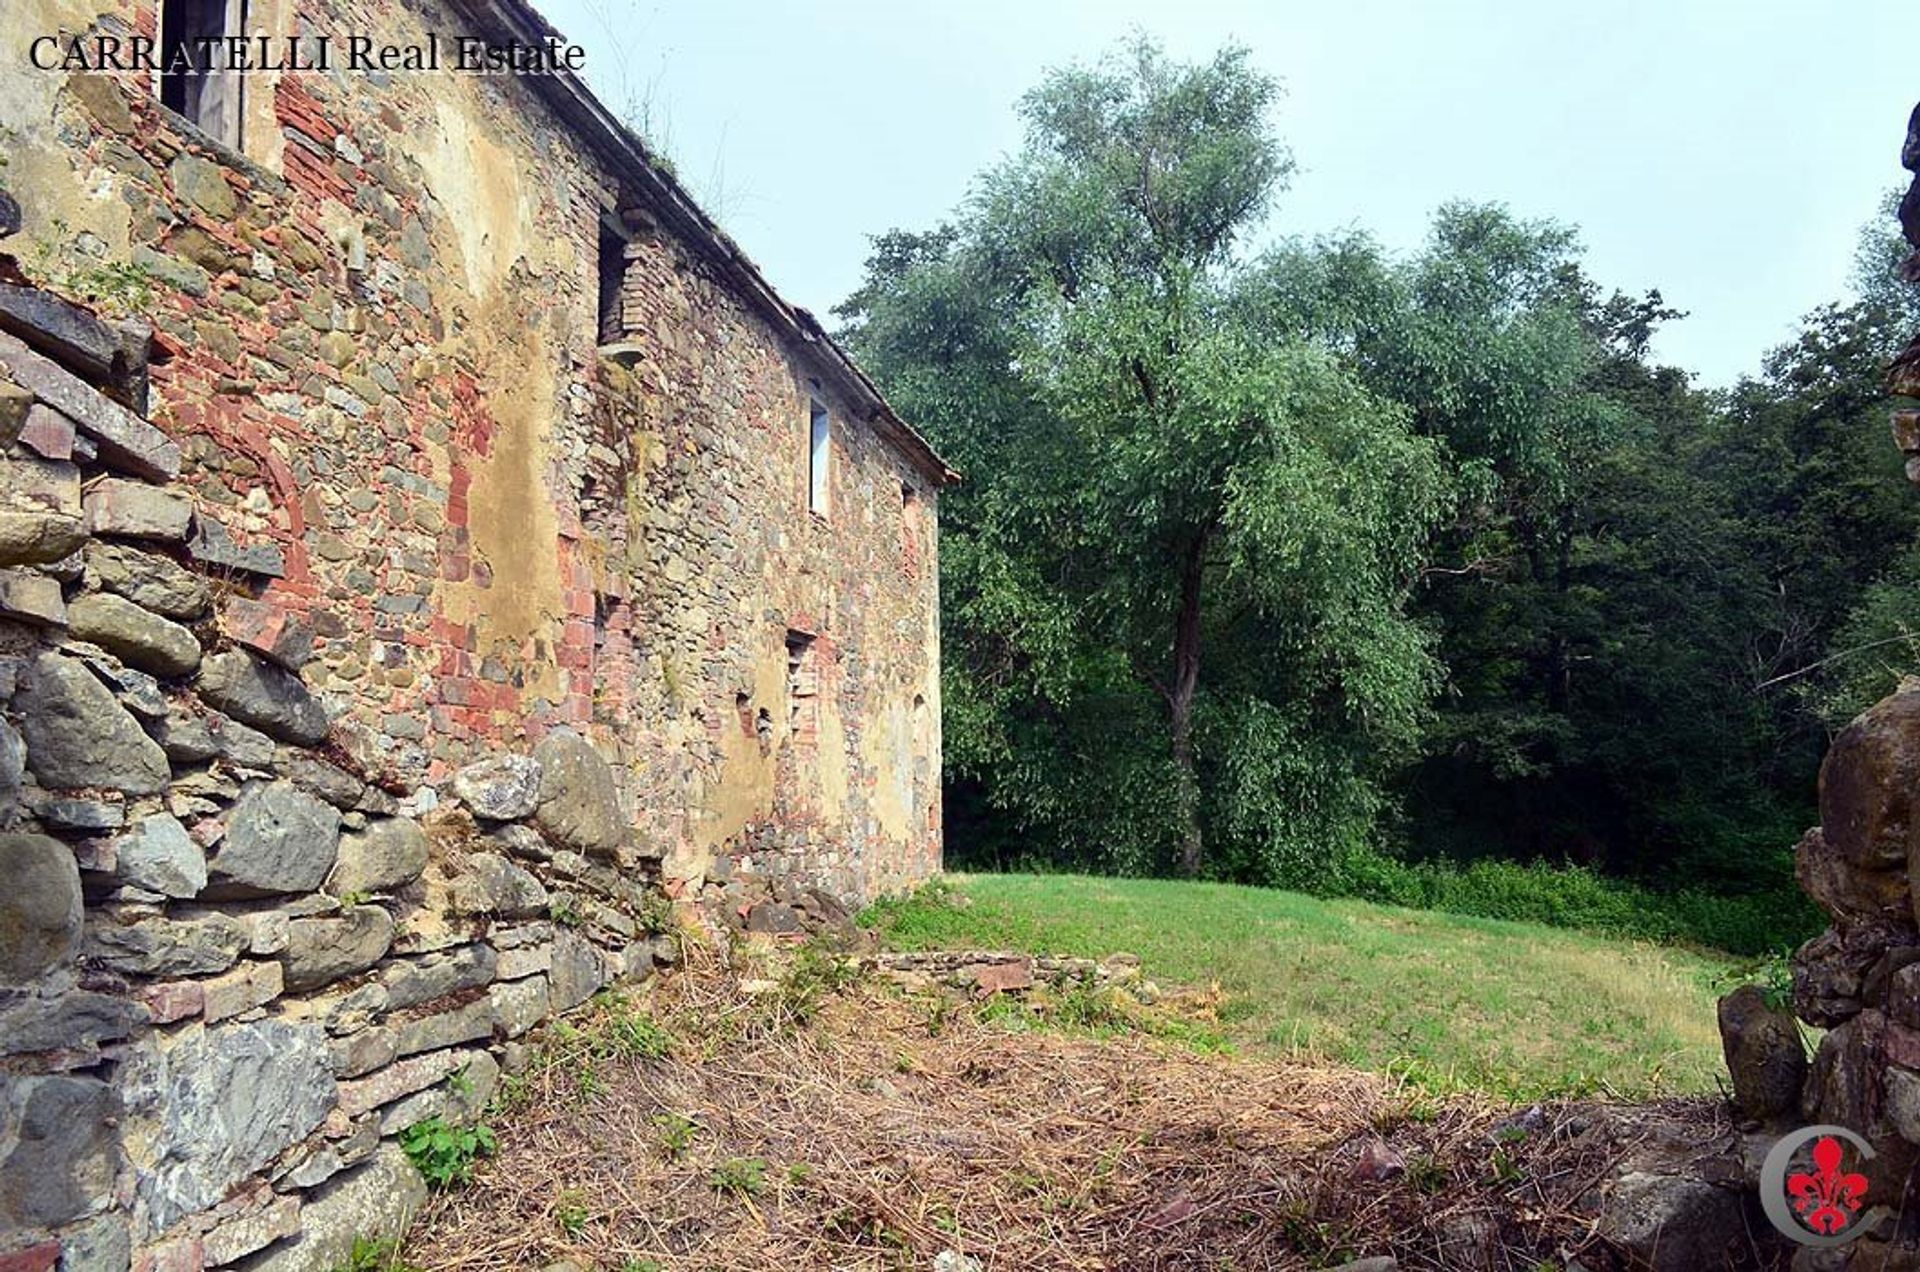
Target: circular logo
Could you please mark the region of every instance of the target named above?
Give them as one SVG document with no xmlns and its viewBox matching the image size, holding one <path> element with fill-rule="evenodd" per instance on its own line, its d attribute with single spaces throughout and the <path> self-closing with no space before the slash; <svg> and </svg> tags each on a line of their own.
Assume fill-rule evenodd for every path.
<svg viewBox="0 0 1920 1272">
<path fill-rule="evenodd" d="M 1843 1245 L 1858 1237 L 1865 1226 L 1856 1221 L 1866 1199 L 1868 1181 L 1863 1174 L 1845 1170 L 1842 1140 L 1856 1148 L 1863 1163 L 1877 1156 L 1863 1137 L 1843 1127 L 1817 1124 L 1794 1131 L 1777 1141 L 1764 1159 L 1759 1185 L 1764 1212 L 1775 1228 L 1797 1243 L 1826 1249 Z M 1794 1154 L 1811 1141 L 1813 1145 L 1811 1171 L 1790 1171 Z"/>
</svg>

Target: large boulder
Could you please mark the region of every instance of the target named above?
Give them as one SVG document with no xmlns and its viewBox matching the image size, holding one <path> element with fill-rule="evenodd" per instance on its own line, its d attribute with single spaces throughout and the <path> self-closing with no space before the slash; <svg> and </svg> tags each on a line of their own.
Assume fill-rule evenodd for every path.
<svg viewBox="0 0 1920 1272">
<path fill-rule="evenodd" d="M 66 844 L 38 834 L 0 834 L 0 903 L 0 984 L 17 985 L 30 982 L 67 961 L 75 952 L 82 933 L 83 903 L 76 858 Z"/>
<path fill-rule="evenodd" d="M 1807 1058 L 1794 1015 L 1783 1006 L 1772 1006 L 1760 987 L 1747 984 L 1729 993 L 1718 1003 L 1718 1020 L 1726 1064 L 1732 1080 L 1735 1101 L 1751 1119 L 1770 1122 L 1797 1111 L 1802 1084 L 1807 1070 Z"/>
<path fill-rule="evenodd" d="M 393 942 L 394 923 L 389 913 L 376 905 L 349 906 L 336 916 L 295 919 L 289 923 L 287 946 L 279 955 L 284 967 L 284 986 L 289 992 L 313 989 L 370 968 L 383 958 Z"/>
<path fill-rule="evenodd" d="M 1751 1253 L 1746 1206 L 1742 1191 L 1685 1175 L 1634 1171 L 1614 1181 L 1606 1196 L 1597 1228 L 1598 1234 L 1618 1248 L 1637 1272 L 1688 1272 L 1748 1265 L 1742 1257 Z"/>
<path fill-rule="evenodd" d="M 60 654 L 45 651 L 35 656 L 14 701 L 27 747 L 27 766 L 43 786 L 54 788 L 108 787 L 136 795 L 162 792 L 171 776 L 166 755 L 83 662 Z"/>
<path fill-rule="evenodd" d="M 232 649 L 205 659 L 198 683 L 199 694 L 207 703 L 281 741 L 306 746 L 317 745 L 327 737 L 328 721 L 324 709 L 295 674 L 244 649 Z"/>
<path fill-rule="evenodd" d="M 183 1217 L 218 1203 L 238 1183 L 319 1128 L 334 1104 L 336 1089 L 325 1032 L 319 1024 L 266 1021 L 193 1030 L 168 1050 L 148 1053 L 126 1078 L 125 1103 L 154 1120 L 153 1138 L 142 1144 L 136 1185 L 156 1229 L 164 1230 Z"/>
<path fill-rule="evenodd" d="M 614 855 L 630 836 L 630 829 L 620 808 L 614 778 L 609 764 L 588 741 L 568 729 L 558 729 L 547 735 L 536 748 L 533 757 L 539 768 L 539 793 L 534 822 L 547 837 L 560 846 L 603 857 Z"/>
<path fill-rule="evenodd" d="M 101 646 L 128 664 L 163 678 L 185 676 L 201 664 L 201 644 L 185 626 L 153 613 L 124 598 L 106 591 L 80 597 L 68 605 L 68 626 L 74 636 Z"/>
<path fill-rule="evenodd" d="M 330 805 L 285 781 L 249 784 L 231 811 L 225 836 L 211 864 L 216 889 L 224 895 L 251 896 L 314 891 L 322 886 L 334 866 L 340 838 L 340 813 Z"/>
<path fill-rule="evenodd" d="M 1903 868 L 1907 863 L 1914 791 L 1920 784 L 1920 691 L 1906 690 L 1887 697 L 1853 720 L 1834 740 L 1822 764 L 1818 781 L 1821 824 L 1826 846 L 1848 864 L 1869 869 Z"/>
<path fill-rule="evenodd" d="M 429 842 L 423 829 L 411 819 L 400 817 L 374 821 L 363 830 L 342 835 L 337 861 L 326 884 L 335 896 L 388 892 L 404 886 L 420 876 L 428 862 Z"/>
</svg>

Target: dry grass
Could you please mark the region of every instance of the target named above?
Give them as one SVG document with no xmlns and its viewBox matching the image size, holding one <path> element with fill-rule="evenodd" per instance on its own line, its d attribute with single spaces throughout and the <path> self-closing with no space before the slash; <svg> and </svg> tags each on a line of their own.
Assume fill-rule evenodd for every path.
<svg viewBox="0 0 1920 1272">
<path fill-rule="evenodd" d="M 516 1093 L 521 1106 L 498 1121 L 502 1150 L 471 1187 L 439 1201 L 420 1226 L 408 1260 L 433 1271 L 537 1268 L 564 1257 L 592 1269 L 927 1269 L 943 1250 L 972 1256 L 984 1269 L 1296 1269 L 1390 1251 L 1405 1269 L 1531 1269 L 1578 1254 L 1594 1270 L 1611 1264 L 1591 1234 L 1591 1193 L 1623 1152 L 1611 1122 L 1591 1106 L 1551 1105 L 1522 1132 L 1499 1129 L 1513 1111 L 1466 1097 L 1441 1100 L 1376 1076 L 1283 1060 L 1207 1056 L 1140 1034 L 1011 1033 L 969 1003 L 904 993 L 872 979 L 838 985 L 814 958 L 752 996 L 712 956 L 658 988 L 642 1014 L 612 1005 L 580 1031 L 566 1030 Z M 1377 1140 L 1405 1161 L 1405 1172 L 1384 1181 L 1355 1177 L 1355 1162 Z M 1707 1132 L 1719 1116 L 1708 1104 L 1670 1101 L 1664 1111 Z M 637 1034 L 656 1042 L 637 1051 L 608 1040 Z M 645 1059 L 661 1040 L 648 1021 L 666 1026 L 669 1053 Z"/>
</svg>

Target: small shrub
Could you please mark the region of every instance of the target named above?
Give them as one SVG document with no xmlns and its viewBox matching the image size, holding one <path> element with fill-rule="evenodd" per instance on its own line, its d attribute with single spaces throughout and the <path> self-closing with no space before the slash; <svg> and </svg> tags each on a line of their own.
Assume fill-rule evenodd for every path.
<svg viewBox="0 0 1920 1272">
<path fill-rule="evenodd" d="M 570 1239 L 577 1240 L 585 1231 L 589 1218 L 589 1213 L 584 1196 L 577 1190 L 570 1189 L 562 1193 L 555 1207 L 555 1219 L 562 1232 Z"/>
<path fill-rule="evenodd" d="M 698 1130 L 697 1124 L 691 1119 L 682 1114 L 676 1112 L 657 1115 L 651 1120 L 656 1133 L 656 1141 L 663 1155 L 670 1160 L 677 1159 L 691 1147 Z"/>
<path fill-rule="evenodd" d="M 762 1158 L 732 1158 L 719 1164 L 710 1174 L 709 1182 L 716 1191 L 746 1198 L 758 1196 L 765 1191 L 767 1164 Z"/>
<path fill-rule="evenodd" d="M 637 1009 L 627 1010 L 622 1009 L 610 1013 L 608 1024 L 608 1035 L 614 1055 L 631 1059 L 657 1060 L 669 1054 L 673 1044 L 673 1037 L 646 1012 Z"/>
<path fill-rule="evenodd" d="M 483 1123 L 456 1127 L 437 1115 L 407 1128 L 400 1137 L 401 1148 L 433 1188 L 446 1189 L 469 1183 L 478 1160 L 493 1153 L 496 1143 L 493 1131 Z"/>
</svg>

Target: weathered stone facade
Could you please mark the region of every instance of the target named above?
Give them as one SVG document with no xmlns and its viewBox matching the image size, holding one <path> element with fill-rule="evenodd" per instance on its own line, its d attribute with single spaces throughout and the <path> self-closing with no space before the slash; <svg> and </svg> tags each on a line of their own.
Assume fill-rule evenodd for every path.
<svg viewBox="0 0 1920 1272">
<path fill-rule="evenodd" d="M 805 314 L 783 304 L 733 246 L 571 82 L 443 75 L 292 74 L 249 78 L 235 151 L 155 103 L 142 76 L 0 71 L 0 880 L 0 1270 L 260 1268 L 322 1272 L 419 1203 L 421 1186 L 393 1139 L 423 1118 L 471 1119 L 536 1023 L 673 960 L 668 893 L 763 930 L 843 917 L 852 904 L 927 876 L 940 862 L 936 502 L 949 473 Z M 271 34 L 378 29 L 388 38 L 538 32 L 517 3 L 261 3 L 250 17 Z M 0 9 L 0 48 L 46 33 L 153 33 L 153 2 L 36 0 Z M 824 411 L 829 437 L 823 490 L 814 490 L 808 435 Z"/>
<path fill-rule="evenodd" d="M 0 121 L 25 227 L 4 246 L 43 273 L 85 278 L 103 262 L 132 261 L 151 281 L 153 420 L 183 448 L 192 505 L 219 551 L 279 562 L 263 599 L 312 622 L 315 659 L 306 672 L 348 750 L 382 776 L 429 785 L 501 743 L 567 725 L 590 734 L 613 759 L 635 824 L 664 852 L 670 887 L 750 868 L 860 900 L 931 874 L 939 859 L 936 507 L 946 469 L 804 314 L 782 303 L 734 246 L 572 82 L 548 77 L 293 72 L 248 76 L 236 153 L 158 105 L 139 74 L 8 71 L 0 82 Z M 536 33 L 538 19 L 515 3 L 273 1 L 249 5 L 249 28 L 272 37 L 370 30 L 391 41 Z M 97 6 L 35 0 L 0 13 L 0 44 L 17 50 L 47 32 L 153 33 L 154 0 Z M 826 514 L 809 511 L 808 413 L 816 401 L 831 414 Z M 616 332 L 601 332 L 601 244 L 607 226 L 623 241 Z M 789 634 L 804 643 L 809 698 L 796 713 L 789 683 Z"/>
</svg>

